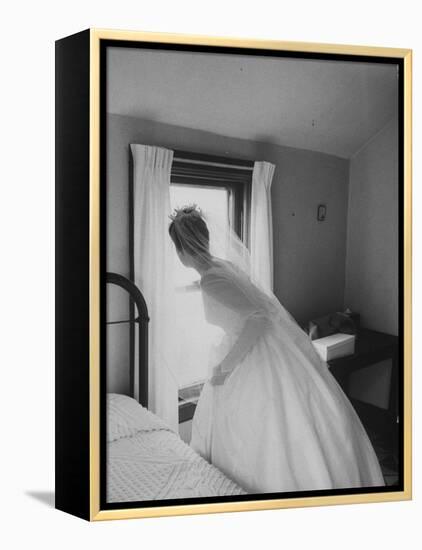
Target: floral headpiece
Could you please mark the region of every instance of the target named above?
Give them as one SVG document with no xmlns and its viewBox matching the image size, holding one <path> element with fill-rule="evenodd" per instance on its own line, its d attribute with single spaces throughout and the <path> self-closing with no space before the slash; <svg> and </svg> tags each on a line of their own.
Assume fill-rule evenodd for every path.
<svg viewBox="0 0 422 550">
<path fill-rule="evenodd" d="M 202 212 L 198 205 L 194 203 L 192 203 L 179 208 L 175 208 L 172 214 L 168 217 L 173 221 L 174 221 L 184 215 L 188 215 L 193 213 L 199 216 L 202 216 Z"/>
</svg>

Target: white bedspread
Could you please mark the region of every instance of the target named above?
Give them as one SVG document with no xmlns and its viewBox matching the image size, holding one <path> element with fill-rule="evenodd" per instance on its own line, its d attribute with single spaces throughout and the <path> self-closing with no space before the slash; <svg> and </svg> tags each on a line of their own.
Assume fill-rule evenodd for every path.
<svg viewBox="0 0 422 550">
<path fill-rule="evenodd" d="M 156 416 L 142 407 L 132 398 L 116 394 L 108 394 L 107 411 L 107 502 L 120 502 L 186 498 L 244 494 L 243 490 L 230 480 L 220 471 L 202 458 Z"/>
</svg>

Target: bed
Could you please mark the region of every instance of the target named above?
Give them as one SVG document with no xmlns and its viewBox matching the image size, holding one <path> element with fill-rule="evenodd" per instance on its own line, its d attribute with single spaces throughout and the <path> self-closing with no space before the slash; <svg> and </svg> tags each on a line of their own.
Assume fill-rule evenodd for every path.
<svg viewBox="0 0 422 550">
<path fill-rule="evenodd" d="M 227 496 L 245 494 L 245 491 L 228 478 L 218 469 L 202 458 L 157 416 L 148 410 L 148 355 L 147 351 L 148 333 L 148 309 L 141 292 L 131 281 L 118 274 L 108 273 L 106 279 L 107 283 L 115 284 L 126 290 L 137 308 L 138 316 L 125 321 L 138 326 L 138 339 L 140 352 L 138 358 L 139 402 L 135 397 L 135 357 L 131 353 L 130 376 L 131 396 L 108 392 L 106 405 L 107 417 L 106 443 L 107 451 L 106 498 L 108 504 L 139 501 Z M 108 321 L 110 325 L 116 321 Z"/>
<path fill-rule="evenodd" d="M 130 397 L 117 394 L 107 394 L 108 423 L 107 438 L 107 499 L 109 503 L 122 502 L 234 495 L 244 494 L 243 490 L 216 468 L 203 459 L 161 420 Z"/>
</svg>

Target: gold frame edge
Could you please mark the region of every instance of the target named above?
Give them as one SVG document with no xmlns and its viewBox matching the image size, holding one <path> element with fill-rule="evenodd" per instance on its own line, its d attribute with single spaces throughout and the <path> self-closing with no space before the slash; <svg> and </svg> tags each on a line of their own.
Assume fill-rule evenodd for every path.
<svg viewBox="0 0 422 550">
<path fill-rule="evenodd" d="M 89 150 L 90 164 L 89 170 L 90 186 L 89 194 L 90 200 L 90 286 L 89 290 L 90 298 L 90 312 L 89 316 L 90 330 L 90 367 L 89 371 L 90 421 L 90 477 L 89 498 L 90 520 L 94 520 L 100 510 L 100 319 L 99 315 L 100 305 L 100 153 L 100 72 L 99 38 L 94 31 L 90 29 L 90 123 Z"/>
<path fill-rule="evenodd" d="M 96 521 L 233 512 L 347 504 L 356 504 L 410 500 L 412 496 L 412 270 L 412 50 L 399 48 L 266 40 L 225 37 L 101 29 L 90 29 L 90 237 L 90 385 L 90 485 L 89 489 L 90 521 Z M 99 75 L 100 67 L 100 39 L 169 43 L 221 47 L 247 48 L 335 54 L 398 58 L 404 60 L 404 261 L 404 420 L 404 490 L 400 491 L 263 500 L 240 501 L 225 503 L 178 505 L 100 510 L 100 332 L 99 317 L 100 295 L 100 233 L 100 172 L 99 163 L 100 141 L 100 86 Z"/>
<path fill-rule="evenodd" d="M 404 462 L 404 488 L 409 492 L 409 498 L 412 498 L 412 51 L 408 50 L 404 57 L 404 141 L 403 145 L 404 193 L 403 218 L 404 222 L 403 235 L 404 241 L 403 252 L 404 276 L 403 280 L 404 290 L 403 298 L 404 316 L 404 337 L 403 347 L 404 351 L 403 404 L 404 440 L 403 444 Z"/>
</svg>

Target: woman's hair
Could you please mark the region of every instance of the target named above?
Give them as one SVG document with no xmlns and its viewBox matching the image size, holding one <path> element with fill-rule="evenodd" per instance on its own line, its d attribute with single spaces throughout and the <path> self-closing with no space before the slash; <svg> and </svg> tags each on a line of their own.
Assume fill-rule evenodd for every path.
<svg viewBox="0 0 422 550">
<path fill-rule="evenodd" d="M 170 218 L 172 220 L 169 227 L 169 234 L 175 245 L 178 252 L 185 252 L 192 256 L 204 254 L 209 255 L 209 231 L 206 223 L 200 211 L 196 205 L 188 205 L 174 211 Z"/>
</svg>

